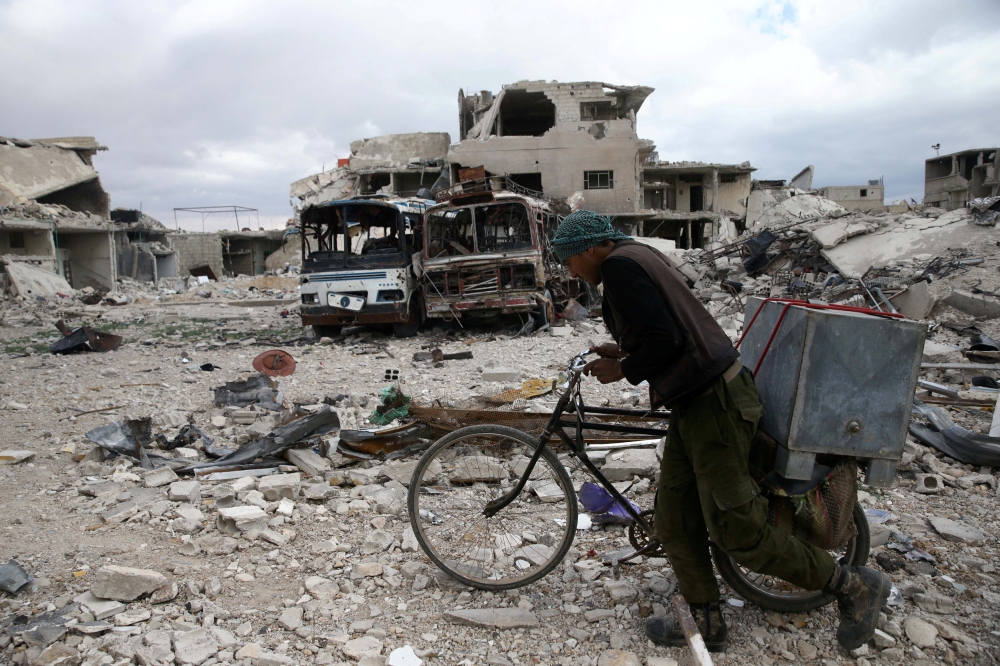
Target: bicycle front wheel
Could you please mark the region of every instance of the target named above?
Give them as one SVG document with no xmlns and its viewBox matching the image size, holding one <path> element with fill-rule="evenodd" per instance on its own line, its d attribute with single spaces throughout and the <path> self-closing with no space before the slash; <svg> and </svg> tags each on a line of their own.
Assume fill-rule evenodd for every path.
<svg viewBox="0 0 1000 666">
<path fill-rule="evenodd" d="M 440 439 L 421 458 L 410 481 L 408 500 L 410 524 L 423 551 L 437 566 L 462 583 L 485 590 L 504 590 L 527 585 L 545 576 L 564 558 L 572 543 L 577 524 L 577 502 L 569 473 L 549 448 L 543 449 L 525 487 L 513 501 L 493 516 L 487 517 L 483 511 L 490 501 L 504 496 L 516 486 L 538 445 L 538 439 L 512 428 L 491 424 L 459 429 Z"/>
</svg>

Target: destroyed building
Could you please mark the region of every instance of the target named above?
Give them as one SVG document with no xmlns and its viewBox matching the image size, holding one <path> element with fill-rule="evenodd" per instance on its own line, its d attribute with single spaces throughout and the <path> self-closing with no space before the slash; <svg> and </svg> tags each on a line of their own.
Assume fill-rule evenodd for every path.
<svg viewBox="0 0 1000 666">
<path fill-rule="evenodd" d="M 112 222 L 108 218 L 110 197 L 102 188 L 98 175 L 92 164 L 92 156 L 105 149 L 91 137 L 70 137 L 57 139 L 27 140 L 0 138 L 0 252 L 6 281 L 17 280 L 10 267 L 17 264 L 21 270 L 14 269 L 14 273 L 30 273 L 36 286 L 44 293 L 89 287 L 113 291 L 117 278 Z M 49 287 L 39 287 L 40 281 Z"/>
<path fill-rule="evenodd" d="M 550 197 L 573 199 L 575 206 L 615 216 L 615 225 L 633 235 L 667 238 L 679 248 L 701 247 L 719 232 L 730 218 L 745 218 L 752 168 L 748 162 L 736 165 L 658 161 L 654 143 L 637 135 L 637 113 L 653 89 L 645 86 L 618 86 L 600 82 L 523 81 L 505 86 L 496 96 L 487 91 L 467 95 L 459 91 L 460 142 L 452 146 L 448 156 L 454 182 L 460 180 L 464 169 L 483 168 L 486 176 L 504 174 L 515 184 Z"/>
<path fill-rule="evenodd" d="M 169 230 L 157 220 L 139 210 L 117 208 L 110 213 L 111 220 L 115 223 L 114 235 L 118 274 L 136 280 L 154 282 L 162 278 L 177 276 L 177 254 L 172 245 Z"/>
<path fill-rule="evenodd" d="M 426 197 L 441 175 L 451 140 L 449 134 L 438 132 L 395 134 L 363 139 L 351 143 L 351 157 L 339 159 L 337 168 L 309 176 L 291 184 L 290 196 L 299 200 L 303 206 L 350 198 L 355 196 L 378 195 L 400 198 L 416 197 L 421 190 L 427 190 Z"/>
<path fill-rule="evenodd" d="M 177 253 L 177 275 L 181 277 L 192 276 L 204 276 L 214 280 L 223 276 L 258 275 L 274 268 L 267 265 L 267 258 L 274 253 L 282 250 L 285 245 L 285 230 L 262 230 L 254 231 L 198 233 L 179 231 L 170 232 L 169 238 Z M 296 247 L 298 241 L 291 241 Z"/>
<path fill-rule="evenodd" d="M 925 163 L 925 191 L 923 203 L 941 208 L 949 211 L 964 207 L 970 200 L 1000 195 L 1000 149 L 993 147 L 967 150 L 927 159 Z"/>
</svg>

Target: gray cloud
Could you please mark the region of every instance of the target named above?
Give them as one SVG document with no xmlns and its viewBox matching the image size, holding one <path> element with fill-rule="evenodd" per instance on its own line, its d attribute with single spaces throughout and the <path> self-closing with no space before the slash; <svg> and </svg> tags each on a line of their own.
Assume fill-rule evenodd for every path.
<svg viewBox="0 0 1000 666">
<path fill-rule="evenodd" d="M 948 5 L 936 2 L 764 2 L 752 8 L 737 0 L 704 7 L 670 3 L 636 3 L 626 8 L 599 3 L 508 3 L 471 9 L 466 2 L 427 4 L 376 2 L 356 6 L 319 2 L 265 3 L 231 2 L 149 3 L 46 0 L 0 2 L 0 134 L 27 137 L 94 135 L 111 149 L 95 159 L 114 205 L 137 206 L 172 224 L 174 206 L 236 204 L 260 208 L 262 221 L 280 223 L 289 215 L 288 184 L 348 154 L 351 140 L 382 133 L 443 130 L 457 136 L 457 88 L 494 90 L 517 79 L 599 80 L 656 87 L 639 116 L 640 135 L 656 141 L 662 158 L 753 162 L 760 177 L 790 177 L 808 162 L 817 165 L 817 185 L 858 183 L 884 174 L 888 197 L 922 197 L 922 168 L 931 143 L 941 142 L 946 150 L 1000 143 L 995 119 L 1000 100 L 997 5 L 993 0 Z"/>
</svg>

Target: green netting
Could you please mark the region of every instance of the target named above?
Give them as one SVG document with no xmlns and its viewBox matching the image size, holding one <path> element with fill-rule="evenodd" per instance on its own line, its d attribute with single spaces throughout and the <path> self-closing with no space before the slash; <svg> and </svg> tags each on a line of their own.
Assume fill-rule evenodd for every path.
<svg viewBox="0 0 1000 666">
<path fill-rule="evenodd" d="M 382 389 L 380 393 L 381 403 L 369 417 L 371 423 L 382 426 L 389 425 L 393 420 L 408 416 L 411 398 L 401 392 L 398 386 L 392 385 Z"/>
</svg>

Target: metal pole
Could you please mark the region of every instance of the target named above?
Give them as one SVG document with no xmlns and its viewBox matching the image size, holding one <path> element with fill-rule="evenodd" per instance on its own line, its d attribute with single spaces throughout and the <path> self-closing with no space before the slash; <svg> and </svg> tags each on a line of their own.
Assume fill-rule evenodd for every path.
<svg viewBox="0 0 1000 666">
<path fill-rule="evenodd" d="M 697 666 L 713 666 L 713 662 L 702 637 L 699 631 L 686 601 L 682 595 L 677 594 L 672 597 L 672 601 L 694 661 Z"/>
</svg>

